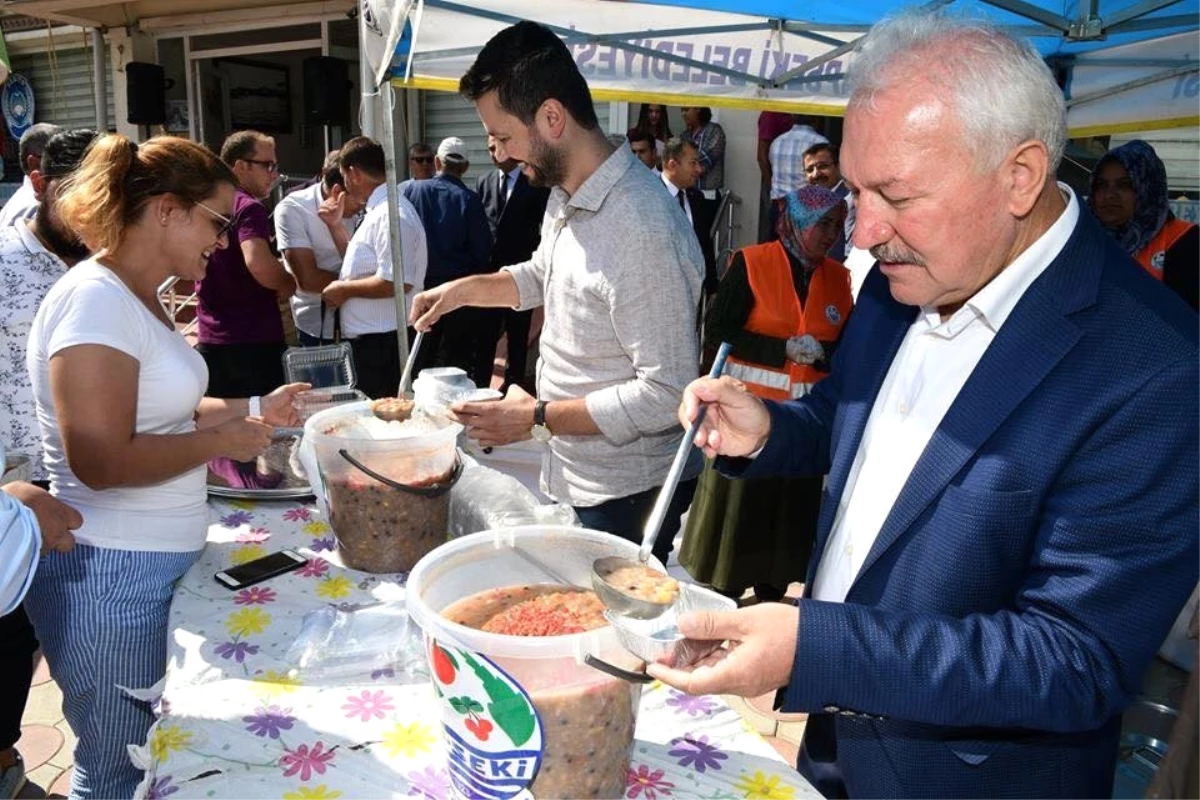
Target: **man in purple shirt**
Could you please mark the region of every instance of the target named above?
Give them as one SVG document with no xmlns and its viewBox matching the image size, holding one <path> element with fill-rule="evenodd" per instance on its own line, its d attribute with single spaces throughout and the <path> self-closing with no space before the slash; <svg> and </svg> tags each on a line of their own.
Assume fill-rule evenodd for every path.
<svg viewBox="0 0 1200 800">
<path fill-rule="evenodd" d="M 289 298 L 295 291 L 295 281 L 271 250 L 273 231 L 269 216 L 260 199 L 269 195 L 278 175 L 274 139 L 256 131 L 239 131 L 226 138 L 219 157 L 232 169 L 239 182 L 226 247 L 215 251 L 209 260 L 205 278 L 197 284 L 198 349 L 209 368 L 208 396 L 226 398 L 267 394 L 285 381 L 281 359 L 286 344 L 278 300 Z"/>
</svg>

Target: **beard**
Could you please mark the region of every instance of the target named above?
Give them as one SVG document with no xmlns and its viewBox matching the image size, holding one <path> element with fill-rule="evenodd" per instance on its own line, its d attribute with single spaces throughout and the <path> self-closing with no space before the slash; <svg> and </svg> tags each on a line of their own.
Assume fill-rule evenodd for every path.
<svg viewBox="0 0 1200 800">
<path fill-rule="evenodd" d="M 56 216 L 51 213 L 51 203 L 43 202 L 38 206 L 35 218 L 39 233 L 47 245 L 49 250 L 65 261 L 78 261 L 87 257 L 90 253 L 89 248 L 75 236 L 73 232 L 64 232 L 60 227 Z"/>
<path fill-rule="evenodd" d="M 562 153 L 540 136 L 535 129 L 531 128 L 530 157 L 523 163 L 534 174 L 526 176 L 530 185 L 536 187 L 552 188 L 562 183 L 565 178 L 565 160 Z"/>
</svg>

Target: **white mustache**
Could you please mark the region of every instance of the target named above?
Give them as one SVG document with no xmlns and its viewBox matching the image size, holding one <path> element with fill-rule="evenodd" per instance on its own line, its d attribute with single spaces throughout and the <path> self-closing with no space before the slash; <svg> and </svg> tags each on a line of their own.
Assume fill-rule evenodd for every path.
<svg viewBox="0 0 1200 800">
<path fill-rule="evenodd" d="M 875 246 L 869 249 L 870 254 L 878 261 L 886 263 L 899 263 L 910 264 L 922 267 L 926 266 L 924 260 L 912 251 L 884 244 Z"/>
</svg>

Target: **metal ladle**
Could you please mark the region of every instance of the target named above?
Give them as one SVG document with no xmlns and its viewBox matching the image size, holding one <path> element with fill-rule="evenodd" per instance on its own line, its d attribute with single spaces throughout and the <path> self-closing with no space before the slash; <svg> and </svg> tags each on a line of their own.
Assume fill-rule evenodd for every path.
<svg viewBox="0 0 1200 800">
<path fill-rule="evenodd" d="M 643 532 L 643 538 L 636 560 L 613 556 L 598 559 L 593 563 L 592 578 L 593 588 L 605 606 L 617 613 L 637 619 L 652 619 L 659 616 L 672 606 L 673 602 L 655 602 L 634 597 L 608 581 L 606 576 L 623 567 L 646 567 L 653 547 L 666 516 L 667 510 L 678 484 L 686 459 L 706 412 L 706 406 L 700 405 L 696 416 L 679 445 L 666 479 L 658 495 Z M 719 348 L 708 377 L 715 378 L 720 376 L 733 346 L 726 341 Z"/>
</svg>

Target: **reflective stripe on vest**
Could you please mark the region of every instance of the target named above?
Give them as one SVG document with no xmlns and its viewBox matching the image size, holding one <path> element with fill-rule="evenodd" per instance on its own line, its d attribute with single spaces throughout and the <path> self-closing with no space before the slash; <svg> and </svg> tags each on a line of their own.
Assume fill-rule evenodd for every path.
<svg viewBox="0 0 1200 800">
<path fill-rule="evenodd" d="M 742 381 L 755 395 L 772 399 L 793 399 L 801 397 L 808 393 L 814 384 L 799 382 L 792 382 L 788 374 L 783 372 L 739 362 L 728 361 L 724 373 Z"/>
<path fill-rule="evenodd" d="M 745 326 L 746 331 L 779 339 L 808 334 L 821 341 L 836 341 L 853 303 L 849 270 L 839 263 L 827 258 L 816 269 L 810 279 L 807 301 L 802 308 L 795 289 L 790 260 L 781 244 L 776 241 L 741 249 L 754 304 Z M 768 399 L 787 399 L 801 396 L 826 374 L 808 365 L 800 365 L 788 360 L 782 367 L 771 367 L 746 361 L 731 354 L 726 371 L 744 382 L 752 393 Z"/>
<path fill-rule="evenodd" d="M 1159 232 L 1137 255 L 1137 261 L 1148 272 L 1160 280 L 1163 278 L 1163 270 L 1166 252 L 1195 225 L 1179 219 L 1170 219 Z"/>
</svg>

